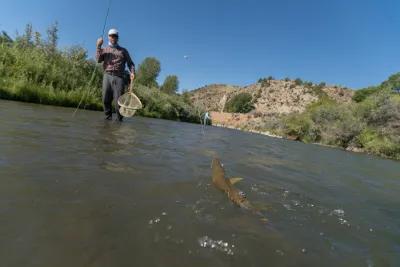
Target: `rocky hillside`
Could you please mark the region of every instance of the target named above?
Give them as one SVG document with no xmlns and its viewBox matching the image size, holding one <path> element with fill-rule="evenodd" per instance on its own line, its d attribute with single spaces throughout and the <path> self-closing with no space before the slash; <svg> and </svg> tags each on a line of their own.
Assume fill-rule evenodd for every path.
<svg viewBox="0 0 400 267">
<path fill-rule="evenodd" d="M 204 87 L 190 92 L 191 99 L 194 104 L 204 110 L 211 111 L 222 111 L 224 103 L 237 94 L 244 92 L 250 93 L 253 97 L 255 109 L 250 113 L 259 113 L 265 115 L 269 115 L 288 114 L 294 112 L 301 112 L 305 110 L 306 106 L 322 97 L 328 97 L 342 103 L 351 102 L 354 91 L 344 88 L 336 86 L 327 86 L 323 84 L 317 85 L 296 80 L 263 80 L 258 83 L 243 87 L 218 84 Z"/>
</svg>

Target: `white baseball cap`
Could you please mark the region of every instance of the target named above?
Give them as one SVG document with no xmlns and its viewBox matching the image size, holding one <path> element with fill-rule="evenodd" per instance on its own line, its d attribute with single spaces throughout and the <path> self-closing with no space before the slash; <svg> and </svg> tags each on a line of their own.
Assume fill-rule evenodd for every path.
<svg viewBox="0 0 400 267">
<path fill-rule="evenodd" d="M 108 35 L 117 35 L 118 37 L 119 33 L 117 29 L 110 29 L 108 33 Z"/>
</svg>

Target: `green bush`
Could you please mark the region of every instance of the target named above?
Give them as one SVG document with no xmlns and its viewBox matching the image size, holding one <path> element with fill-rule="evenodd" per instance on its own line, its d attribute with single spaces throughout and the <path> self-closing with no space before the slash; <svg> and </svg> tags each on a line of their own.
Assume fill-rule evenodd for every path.
<svg viewBox="0 0 400 267">
<path fill-rule="evenodd" d="M 299 78 L 298 77 L 295 81 L 295 83 L 298 87 L 299 86 L 303 85 L 304 82 Z"/>
<path fill-rule="evenodd" d="M 321 133 L 320 142 L 324 144 L 337 146 L 346 147 L 353 142 L 355 137 L 359 135 L 364 126 L 362 122 L 356 117 L 353 114 L 350 106 L 346 105 L 324 105 L 317 108 L 312 111 L 311 116 L 313 121 Z"/>
<path fill-rule="evenodd" d="M 370 128 L 365 128 L 358 138 L 360 145 L 368 152 L 379 155 L 397 159 L 400 159 L 400 141 L 398 137 L 394 136 L 387 136 L 380 134 L 377 130 Z"/>
<path fill-rule="evenodd" d="M 341 120 L 344 119 L 345 115 L 342 109 L 342 106 L 340 106 L 335 103 L 330 103 L 322 102 L 319 105 L 316 103 L 308 109 L 312 120 L 316 123 L 319 124 L 323 124 L 330 123 L 337 120 Z"/>
<path fill-rule="evenodd" d="M 372 96 L 376 94 L 382 93 L 397 94 L 400 89 L 400 73 L 395 73 L 397 74 L 392 75 L 385 81 L 378 86 L 369 87 L 364 89 L 357 90 L 353 96 L 353 100 L 356 102 L 361 102 Z"/>
<path fill-rule="evenodd" d="M 254 109 L 252 98 L 252 96 L 248 93 L 241 93 L 235 96 L 226 103 L 225 111 L 233 113 L 247 113 Z"/>
<path fill-rule="evenodd" d="M 377 92 L 378 90 L 378 88 L 374 87 L 369 87 L 369 88 L 357 90 L 354 94 L 352 98 L 353 100 L 354 101 L 358 103 L 363 101 L 369 96 Z"/>
<path fill-rule="evenodd" d="M 309 88 L 313 88 L 313 83 L 311 82 L 305 82 L 303 83 L 305 87 Z"/>
<path fill-rule="evenodd" d="M 383 82 L 380 86 L 381 89 L 387 89 L 389 91 L 394 91 L 392 90 L 400 88 L 400 73 L 396 73 L 396 74 L 390 76 L 387 81 Z"/>
<path fill-rule="evenodd" d="M 283 135 L 291 137 L 295 137 L 296 139 L 301 140 L 305 142 L 313 142 L 319 140 L 319 134 L 315 127 L 313 122 L 307 114 L 291 114 L 283 118 L 281 127 L 280 131 Z"/>
<path fill-rule="evenodd" d="M 160 118 L 173 120 L 177 120 L 181 121 L 198 123 L 200 122 L 199 113 L 193 106 L 185 102 L 184 98 L 179 95 L 170 95 L 163 92 L 156 88 L 150 88 L 138 83 L 135 83 L 133 88 L 135 93 L 141 100 L 144 106 L 144 108 L 138 112 L 138 114 L 147 117 Z"/>
<path fill-rule="evenodd" d="M 358 115 L 364 119 L 367 124 L 377 127 L 384 127 L 400 121 L 400 104 L 396 97 L 392 96 L 389 92 L 380 92 L 369 97 L 364 101 L 358 105 L 357 111 Z"/>
</svg>

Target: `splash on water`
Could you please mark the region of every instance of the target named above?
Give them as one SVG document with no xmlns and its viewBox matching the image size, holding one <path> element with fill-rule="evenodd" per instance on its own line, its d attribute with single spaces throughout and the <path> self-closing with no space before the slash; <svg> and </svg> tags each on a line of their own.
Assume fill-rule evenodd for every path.
<svg viewBox="0 0 400 267">
<path fill-rule="evenodd" d="M 234 255 L 234 251 L 233 250 L 235 247 L 235 245 L 230 245 L 229 243 L 222 240 L 214 240 L 208 237 L 209 236 L 205 236 L 198 239 L 199 245 L 204 248 L 208 248 L 225 253 L 225 254 L 230 256 Z"/>
<path fill-rule="evenodd" d="M 157 224 L 161 222 L 161 219 L 157 217 L 148 221 L 150 222 L 148 224 L 150 225 Z"/>
<path fill-rule="evenodd" d="M 286 198 L 287 198 L 290 192 L 287 190 L 285 190 L 283 194 L 283 197 Z"/>
<path fill-rule="evenodd" d="M 343 209 L 336 209 L 332 211 L 329 215 L 331 216 L 335 216 L 337 217 L 340 224 L 343 225 L 350 226 L 350 224 L 345 218 L 345 213 Z"/>
</svg>

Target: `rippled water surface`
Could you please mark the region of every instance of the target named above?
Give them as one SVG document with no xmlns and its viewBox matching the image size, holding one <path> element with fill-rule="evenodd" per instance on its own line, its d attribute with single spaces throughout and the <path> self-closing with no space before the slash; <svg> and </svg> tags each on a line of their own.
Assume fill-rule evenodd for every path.
<svg viewBox="0 0 400 267">
<path fill-rule="evenodd" d="M 136 117 L 123 123 L 105 122 L 99 112 L 81 111 L 74 119 L 69 109 L 0 101 L 0 266 L 59 266 L 254 266 L 400 266 L 400 163 L 313 145 L 308 145 L 225 129 L 210 127 L 203 129 L 197 125 Z M 243 181 L 237 185 L 268 219 L 268 223 L 261 221 L 259 216 L 231 204 L 226 196 L 211 185 L 211 161 L 214 156 L 220 157 L 229 176 L 244 177 Z"/>
</svg>

